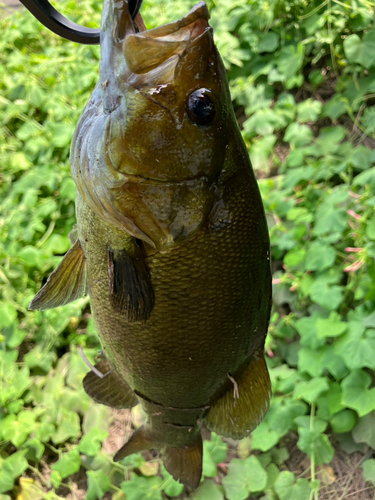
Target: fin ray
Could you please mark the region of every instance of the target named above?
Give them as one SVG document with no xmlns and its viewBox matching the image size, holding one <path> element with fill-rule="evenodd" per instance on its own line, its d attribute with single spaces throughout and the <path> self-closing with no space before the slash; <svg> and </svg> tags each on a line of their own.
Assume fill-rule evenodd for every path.
<svg viewBox="0 0 375 500">
<path fill-rule="evenodd" d="M 82 249 L 79 240 L 76 240 L 74 244 L 66 254 L 57 267 L 51 274 L 43 287 L 38 292 L 31 301 L 28 306 L 28 310 L 46 310 L 65 305 L 81 297 L 86 294 L 86 260 Z"/>
<path fill-rule="evenodd" d="M 267 411 L 271 394 L 271 388 L 269 376 L 263 353 L 258 357 L 253 359 L 247 368 L 238 378 L 234 383 L 234 386 L 227 390 L 224 395 L 214 402 L 205 418 L 208 428 L 218 434 L 235 439 L 241 439 L 250 433 L 261 421 Z M 231 381 L 235 380 L 230 376 Z"/>
<path fill-rule="evenodd" d="M 154 295 L 148 271 L 139 247 L 135 243 L 134 248 L 134 255 L 130 255 L 125 251 L 113 251 L 109 248 L 107 252 L 109 287 L 109 292 L 111 305 L 125 315 L 128 321 L 144 321 L 148 319 L 154 305 Z"/>
<path fill-rule="evenodd" d="M 179 447 L 166 446 L 162 451 L 162 457 L 165 468 L 172 476 L 175 480 L 179 481 L 192 489 L 196 489 L 199 485 L 202 474 L 202 468 L 203 446 L 201 435 L 198 435 L 197 439 L 191 446 Z"/>
<path fill-rule="evenodd" d="M 104 377 L 100 377 L 92 371 L 87 373 L 83 380 L 83 386 L 86 393 L 96 402 L 116 409 L 121 409 L 125 408 L 129 409 L 138 404 L 138 400 L 134 393 L 127 383 L 121 379 L 119 375 L 112 368 L 107 359 L 102 359 L 94 366 Z"/>
</svg>

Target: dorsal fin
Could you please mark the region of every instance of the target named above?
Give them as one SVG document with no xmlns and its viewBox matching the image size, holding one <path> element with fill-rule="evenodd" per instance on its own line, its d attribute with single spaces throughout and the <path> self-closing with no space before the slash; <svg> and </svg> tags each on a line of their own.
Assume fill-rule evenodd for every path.
<svg viewBox="0 0 375 500">
<path fill-rule="evenodd" d="M 250 433 L 261 421 L 267 411 L 271 394 L 271 389 L 269 376 L 263 353 L 260 353 L 258 357 L 254 357 L 247 368 L 236 380 L 232 376 L 228 376 L 234 385 L 212 404 L 210 410 L 205 418 L 208 428 L 220 435 L 237 439 L 241 439 Z"/>
<path fill-rule="evenodd" d="M 136 321 L 144 321 L 148 319 L 154 305 L 154 295 L 149 274 L 140 249 L 135 242 L 132 254 L 124 250 L 107 249 L 109 288 L 109 293 L 111 305 L 125 315 L 129 322 Z"/>
<path fill-rule="evenodd" d="M 94 366 L 103 376 L 102 378 L 92 371 L 87 373 L 83 380 L 83 386 L 85 391 L 92 399 L 98 403 L 117 409 L 125 408 L 129 409 L 138 404 L 138 400 L 134 393 L 127 383 L 123 381 L 117 373 L 111 366 L 107 359 L 102 359 Z"/>
<path fill-rule="evenodd" d="M 28 310 L 46 310 L 61 306 L 80 298 L 86 293 L 86 260 L 82 249 L 78 239 L 66 254 L 56 269 L 52 272 L 44 286 L 43 286 L 28 305 Z"/>
</svg>

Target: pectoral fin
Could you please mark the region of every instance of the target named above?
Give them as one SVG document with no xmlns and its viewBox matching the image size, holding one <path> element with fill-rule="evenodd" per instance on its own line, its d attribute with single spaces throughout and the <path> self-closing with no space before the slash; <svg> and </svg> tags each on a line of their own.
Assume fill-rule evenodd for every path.
<svg viewBox="0 0 375 500">
<path fill-rule="evenodd" d="M 117 251 L 108 249 L 107 253 L 108 265 L 109 293 L 111 305 L 125 315 L 129 322 L 136 321 L 143 321 L 147 320 L 154 305 L 154 295 L 149 274 L 139 247 L 135 244 L 133 253 L 131 254 L 125 250 Z"/>
<path fill-rule="evenodd" d="M 213 403 L 206 417 L 205 417 L 208 428 L 218 434 L 235 439 L 241 439 L 250 433 L 261 421 L 267 411 L 271 394 L 270 380 L 263 353 L 258 358 L 254 358 L 248 367 L 240 376 L 236 381 L 231 378 L 233 382 L 233 386 L 225 392 L 223 396 Z"/>
<path fill-rule="evenodd" d="M 107 359 L 102 359 L 95 365 L 95 369 L 99 371 L 103 376 L 102 378 L 92 371 L 86 374 L 83 380 L 83 386 L 85 391 L 92 399 L 98 403 L 117 409 L 125 408 L 129 409 L 138 404 L 138 400 L 134 393 L 127 383 L 120 378 L 116 371 L 113 370 Z"/>
<path fill-rule="evenodd" d="M 61 306 L 80 298 L 86 293 L 86 260 L 79 241 L 77 239 L 73 246 L 66 254 L 56 269 L 50 275 L 46 283 L 39 291 L 28 305 L 28 310 L 46 310 Z"/>
</svg>

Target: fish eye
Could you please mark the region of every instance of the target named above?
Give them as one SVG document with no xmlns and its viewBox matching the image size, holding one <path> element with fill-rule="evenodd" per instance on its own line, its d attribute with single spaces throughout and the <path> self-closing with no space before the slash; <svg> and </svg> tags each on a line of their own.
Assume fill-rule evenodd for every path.
<svg viewBox="0 0 375 500">
<path fill-rule="evenodd" d="M 199 125 L 208 125 L 212 123 L 215 117 L 216 111 L 214 102 L 210 94 L 212 94 L 209 90 L 205 88 L 201 88 L 191 93 L 188 98 L 186 107 L 189 118 L 195 123 Z"/>
</svg>

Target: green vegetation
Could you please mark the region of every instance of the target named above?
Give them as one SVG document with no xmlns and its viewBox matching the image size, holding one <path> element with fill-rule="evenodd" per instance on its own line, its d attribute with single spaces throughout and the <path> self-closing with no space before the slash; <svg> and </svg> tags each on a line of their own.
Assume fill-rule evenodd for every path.
<svg viewBox="0 0 375 500">
<path fill-rule="evenodd" d="M 260 498 L 264 500 L 317 500 L 336 488 L 326 480 L 339 443 L 348 454 L 359 449 L 363 454 L 361 465 L 368 489 L 375 484 L 375 371 L 375 150 L 375 49 L 374 4 L 366 0 L 273 0 L 209 0 L 216 42 L 227 67 L 236 109 L 259 181 L 270 228 L 273 261 L 274 307 L 266 346 L 274 394 L 268 414 L 251 436 L 238 443 L 225 443 L 216 435 L 204 443 L 204 479 L 195 494 L 185 494 L 154 458 L 148 462 L 139 454 L 115 465 L 101 446 L 109 431 L 110 409 L 94 404 L 83 392 L 81 381 L 87 369 L 77 351 L 80 345 L 91 360 L 100 348 L 85 299 L 52 311 L 28 313 L 27 304 L 70 246 L 68 234 L 74 223 L 74 184 L 69 175 L 69 146 L 74 127 L 97 78 L 99 48 L 80 46 L 61 40 L 44 29 L 25 10 L 0 22 L 0 202 L 0 329 L 0 500 L 33 500 L 66 498 L 78 472 L 87 479 L 86 500 L 106 498 L 132 500 L 178 498 L 209 500 Z M 185 13 L 194 2 L 187 0 L 146 0 L 142 10 L 147 26 L 156 26 Z M 99 25 L 101 1 L 64 2 L 67 15 L 89 26 Z M 293 443 L 307 458 L 306 472 L 299 477 L 287 468 Z M 143 417 L 133 411 L 134 423 Z"/>
</svg>

